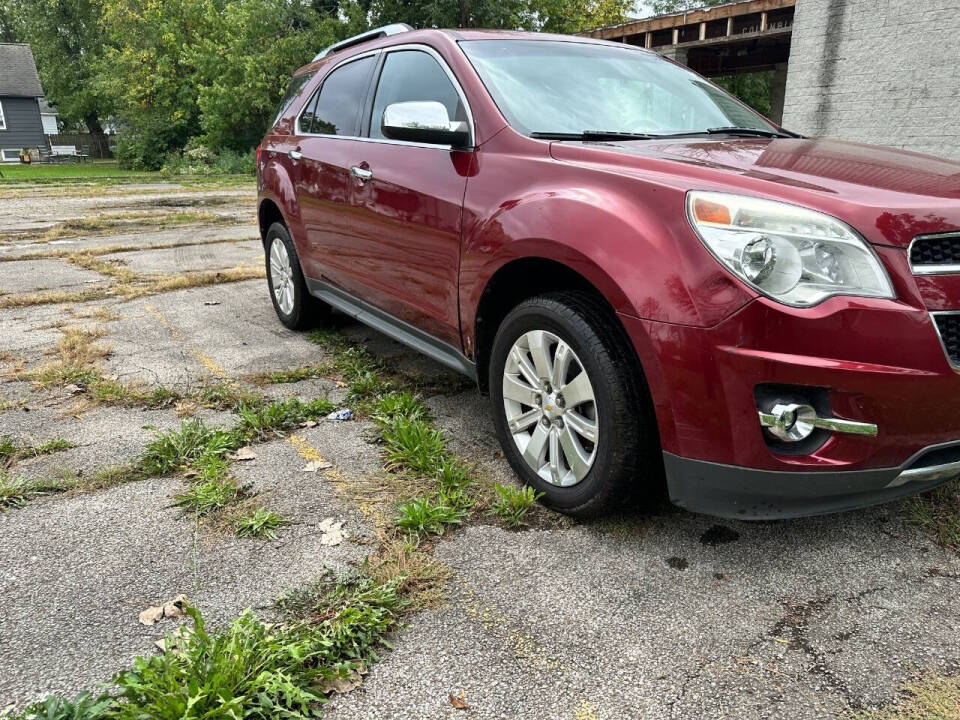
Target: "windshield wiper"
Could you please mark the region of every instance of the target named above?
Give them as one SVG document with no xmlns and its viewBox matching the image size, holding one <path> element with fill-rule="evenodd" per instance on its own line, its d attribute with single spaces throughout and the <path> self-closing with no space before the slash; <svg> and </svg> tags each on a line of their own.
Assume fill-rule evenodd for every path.
<svg viewBox="0 0 960 720">
<path fill-rule="evenodd" d="M 530 133 L 530 137 L 538 139 L 553 140 L 583 141 L 624 140 L 644 140 L 653 139 L 658 136 L 649 134 L 612 131 L 592 130 L 586 130 L 580 133 L 546 132 L 534 132 Z"/>
<path fill-rule="evenodd" d="M 724 134 L 763 137 L 780 138 L 795 137 L 794 135 L 779 131 L 744 127 L 731 126 L 727 127 L 720 127 L 710 128 L 705 131 L 706 134 Z"/>
</svg>

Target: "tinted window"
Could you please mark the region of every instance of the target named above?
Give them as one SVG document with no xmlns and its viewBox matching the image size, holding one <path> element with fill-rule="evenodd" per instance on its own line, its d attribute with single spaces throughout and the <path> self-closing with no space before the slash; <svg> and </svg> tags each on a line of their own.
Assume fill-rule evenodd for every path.
<svg viewBox="0 0 960 720">
<path fill-rule="evenodd" d="M 383 138 L 381 123 L 384 111 L 388 105 L 399 102 L 414 101 L 434 101 L 442 103 L 447 109 L 449 119 L 457 121 L 466 121 L 467 116 L 459 95 L 445 72 L 438 62 L 428 54 L 420 51 L 398 51 L 387 54 L 379 81 L 371 120 L 370 137 Z"/>
<path fill-rule="evenodd" d="M 313 114 L 310 132 L 320 134 L 345 135 L 359 135 L 359 124 L 362 107 L 375 61 L 375 57 L 369 56 L 346 64 L 333 71 L 322 84 Z M 302 119 L 301 130 L 307 132 Z"/>
<path fill-rule="evenodd" d="M 647 52 L 608 45 L 553 41 L 493 41 L 483 40 L 460 43 L 508 121 L 522 131 L 578 133 L 588 130 L 659 134 L 702 131 L 715 127 L 736 126 L 772 131 L 773 127 L 744 105 L 690 71 Z"/>
<path fill-rule="evenodd" d="M 275 116 L 273 124 L 275 124 L 291 105 L 303 88 L 314 75 L 316 73 L 307 73 L 293 78 L 282 100 L 279 108 Z"/>
</svg>

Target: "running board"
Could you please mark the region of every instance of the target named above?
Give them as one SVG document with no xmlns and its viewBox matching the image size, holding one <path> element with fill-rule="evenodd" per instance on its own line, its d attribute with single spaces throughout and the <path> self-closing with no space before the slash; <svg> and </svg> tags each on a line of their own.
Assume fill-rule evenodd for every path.
<svg viewBox="0 0 960 720">
<path fill-rule="evenodd" d="M 452 345 L 441 341 L 408 323 L 350 294 L 326 281 L 305 278 L 310 293 L 338 310 L 375 329 L 443 365 L 467 376 L 477 382 L 477 366 L 459 350 Z"/>
</svg>

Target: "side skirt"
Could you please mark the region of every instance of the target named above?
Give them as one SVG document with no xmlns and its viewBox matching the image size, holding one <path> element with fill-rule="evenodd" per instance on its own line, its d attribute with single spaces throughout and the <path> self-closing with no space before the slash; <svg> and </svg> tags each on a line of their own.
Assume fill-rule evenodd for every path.
<svg viewBox="0 0 960 720">
<path fill-rule="evenodd" d="M 457 348 L 430 335 L 408 323 L 360 299 L 325 281 L 305 278 L 307 286 L 311 294 L 348 315 L 445 366 L 463 374 L 477 382 L 477 366 Z"/>
</svg>

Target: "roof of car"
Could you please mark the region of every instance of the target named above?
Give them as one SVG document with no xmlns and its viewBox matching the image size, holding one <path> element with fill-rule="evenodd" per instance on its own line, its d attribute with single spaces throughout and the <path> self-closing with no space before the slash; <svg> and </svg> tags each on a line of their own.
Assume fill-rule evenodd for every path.
<svg viewBox="0 0 960 720">
<path fill-rule="evenodd" d="M 345 58 L 361 52 L 397 45 L 420 42 L 440 36 L 455 41 L 486 40 L 518 40 L 559 41 L 607 45 L 614 44 L 619 45 L 623 44 L 587 37 L 535 32 L 495 29 L 413 29 L 408 31 L 374 39 L 333 52 L 298 69 L 294 74 L 297 75 L 316 70 L 331 60 Z M 641 49 L 628 44 L 626 48 Z"/>
</svg>

